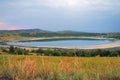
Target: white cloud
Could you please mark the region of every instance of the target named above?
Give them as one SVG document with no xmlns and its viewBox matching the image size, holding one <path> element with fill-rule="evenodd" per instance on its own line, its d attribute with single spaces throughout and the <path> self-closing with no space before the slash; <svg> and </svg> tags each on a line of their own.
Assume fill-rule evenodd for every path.
<svg viewBox="0 0 120 80">
<path fill-rule="evenodd" d="M 11 2 L 8 4 L 12 5 L 24 7 L 39 7 L 44 6 L 52 8 L 61 8 L 75 10 L 88 10 L 92 9 L 95 10 L 93 9 L 98 10 L 118 10 L 120 6 L 120 1 L 118 0 L 20 0 L 22 1 L 17 1 Z"/>
<path fill-rule="evenodd" d="M 54 7 L 58 7 L 69 8 L 82 8 L 87 7 L 91 4 L 86 0 L 56 0 L 58 1 L 53 0 L 49 0 L 48 4 L 47 2 L 48 6 L 52 7 L 56 6 Z"/>
<path fill-rule="evenodd" d="M 76 10 L 92 10 L 90 9 L 95 10 L 116 10 L 117 9 L 118 10 L 120 6 L 120 1 L 116 1 L 104 0 L 46 0 L 45 4 L 44 2 L 43 5 L 48 6 L 54 8 L 62 8 L 69 9 L 73 10 L 71 9 Z"/>
<path fill-rule="evenodd" d="M 16 1 L 17 4 L 16 4 L 13 2 L 9 4 L 15 5 L 30 6 L 42 6 L 40 5 L 45 6 L 56 8 L 57 6 L 57 8 L 61 7 L 66 8 L 79 8 L 77 9 L 81 8 L 85 8 L 88 7 L 86 8 L 95 7 L 116 7 L 120 6 L 120 1 L 118 0 L 23 0 L 19 1 Z"/>
</svg>

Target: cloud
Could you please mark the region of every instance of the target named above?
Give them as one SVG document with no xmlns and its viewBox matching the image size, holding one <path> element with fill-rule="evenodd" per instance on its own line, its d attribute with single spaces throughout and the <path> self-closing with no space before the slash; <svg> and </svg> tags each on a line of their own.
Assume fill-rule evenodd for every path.
<svg viewBox="0 0 120 80">
<path fill-rule="evenodd" d="M 8 30 L 15 30 L 20 29 L 16 26 L 12 26 L 8 27 Z"/>
<path fill-rule="evenodd" d="M 14 6 L 18 6 L 30 8 L 40 7 L 42 6 L 52 8 L 60 8 L 72 10 L 91 10 L 89 9 L 96 10 L 101 10 L 99 9 L 104 10 L 118 10 L 120 6 L 120 1 L 118 0 L 22 0 L 18 1 L 13 1 L 12 3 L 12 1 L 7 4 Z"/>
<path fill-rule="evenodd" d="M 94 25 L 95 29 L 102 29 L 109 28 L 114 27 L 113 30 L 119 28 L 120 22 L 119 24 L 120 18 L 120 9 L 119 11 L 120 4 L 120 0 L 0 0 L 0 12 L 1 10 L 0 17 L 0 21 L 3 21 L 4 21 L 14 25 L 12 26 L 6 23 L 4 23 L 1 22 L 0 24 L 2 27 L 0 26 L 0 29 L 17 29 L 21 27 L 22 28 L 33 28 L 35 27 L 43 29 L 53 30 L 57 30 L 70 29 L 70 27 L 75 30 L 88 29 L 94 29 L 93 27 Z M 3 23 L 5 25 L 5 27 L 3 27 Z M 100 27 L 100 28 L 98 28 L 96 27 Z M 19 26 L 16 26 L 17 25 Z M 102 26 L 102 28 L 101 27 Z"/>
<path fill-rule="evenodd" d="M 0 30 L 16 30 L 21 28 L 17 26 L 11 26 L 6 23 L 2 22 L 0 22 Z"/>
</svg>

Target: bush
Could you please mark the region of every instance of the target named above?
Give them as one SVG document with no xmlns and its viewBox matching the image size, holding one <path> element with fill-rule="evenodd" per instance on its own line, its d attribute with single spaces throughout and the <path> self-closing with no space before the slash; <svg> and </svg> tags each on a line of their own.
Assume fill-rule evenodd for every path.
<svg viewBox="0 0 120 80">
<path fill-rule="evenodd" d="M 7 52 L 9 52 L 6 48 L 2 47 L 1 50 L 3 52 L 9 53 Z"/>
</svg>

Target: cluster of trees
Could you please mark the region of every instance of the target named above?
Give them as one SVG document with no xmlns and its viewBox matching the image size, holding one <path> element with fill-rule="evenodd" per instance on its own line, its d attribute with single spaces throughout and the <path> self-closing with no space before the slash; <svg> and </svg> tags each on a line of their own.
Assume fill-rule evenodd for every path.
<svg viewBox="0 0 120 80">
<path fill-rule="evenodd" d="M 24 49 L 12 46 L 10 46 L 9 49 L 3 48 L 2 47 L 2 51 L 10 54 L 16 54 L 20 55 L 24 54 L 25 55 L 29 54 L 29 50 Z"/>
<path fill-rule="evenodd" d="M 48 49 L 46 50 L 40 49 L 36 50 L 34 50 L 30 51 L 36 53 L 40 55 L 51 56 L 72 56 L 85 57 L 93 57 L 97 56 L 104 57 L 113 57 L 120 56 L 120 50 L 119 49 L 117 50 L 106 50 L 102 49 L 88 50 L 73 50 L 59 49 Z"/>
<path fill-rule="evenodd" d="M 29 54 L 29 50 L 24 49 L 12 46 L 10 46 L 9 51 L 9 53 L 14 54 L 22 55 L 22 54 L 26 55 Z"/>
</svg>

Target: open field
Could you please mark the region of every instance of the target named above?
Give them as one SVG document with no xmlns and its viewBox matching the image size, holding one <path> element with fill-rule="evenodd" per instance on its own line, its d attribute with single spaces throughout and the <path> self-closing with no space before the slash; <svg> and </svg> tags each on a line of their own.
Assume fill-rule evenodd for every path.
<svg viewBox="0 0 120 80">
<path fill-rule="evenodd" d="M 0 80 L 120 80 L 120 57 L 113 57 L 109 58 L 103 57 L 104 58 L 98 57 L 92 58 L 83 57 L 85 58 L 79 57 L 62 57 L 38 56 L 28 56 L 20 55 L 22 56 L 14 55 L 1 55 L 0 58 Z"/>
</svg>

